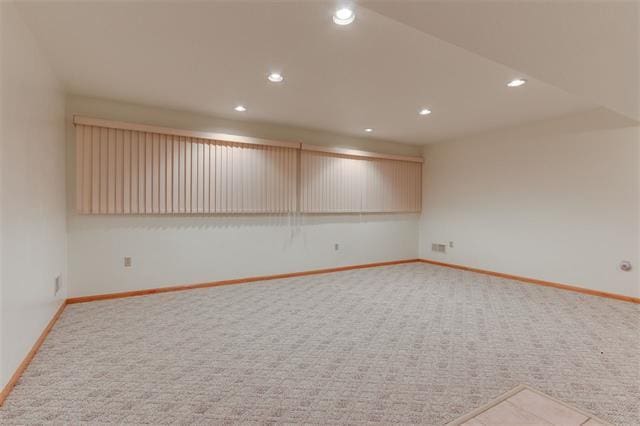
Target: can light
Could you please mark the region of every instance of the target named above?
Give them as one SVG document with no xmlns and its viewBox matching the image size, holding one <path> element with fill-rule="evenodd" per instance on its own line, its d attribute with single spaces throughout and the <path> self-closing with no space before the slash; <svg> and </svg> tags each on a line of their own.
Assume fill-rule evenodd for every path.
<svg viewBox="0 0 640 426">
<path fill-rule="evenodd" d="M 355 14 L 353 10 L 344 6 L 343 8 L 337 9 L 333 16 L 333 22 L 338 25 L 342 25 L 342 26 L 351 24 L 355 19 Z"/>
<path fill-rule="evenodd" d="M 281 73 L 274 72 L 268 75 L 268 79 L 270 82 L 279 83 L 283 81 L 284 79 L 284 78 Z"/>
<path fill-rule="evenodd" d="M 527 83 L 526 79 L 523 79 L 520 78 L 512 80 L 508 83 L 507 82 L 507 86 L 513 88 L 522 86 Z"/>
</svg>

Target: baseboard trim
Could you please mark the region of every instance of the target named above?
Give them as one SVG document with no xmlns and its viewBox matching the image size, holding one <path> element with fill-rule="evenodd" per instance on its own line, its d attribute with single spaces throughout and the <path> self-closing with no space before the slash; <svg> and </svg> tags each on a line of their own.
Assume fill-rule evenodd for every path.
<svg viewBox="0 0 640 426">
<path fill-rule="evenodd" d="M 564 284 L 547 281 L 515 275 L 497 272 L 476 268 L 426 259 L 419 259 L 420 262 L 478 273 L 514 280 L 526 283 L 550 287 L 596 296 L 624 301 L 633 303 L 640 304 L 640 298 L 595 290 Z"/>
<path fill-rule="evenodd" d="M 303 276 L 329 273 L 383 266 L 394 265 L 419 262 L 419 259 L 404 259 L 406 260 L 389 261 L 346 266 L 289 273 L 270 275 L 249 277 L 237 279 L 224 280 L 205 283 L 179 285 L 166 287 L 130 291 L 87 296 L 68 298 L 66 304 L 72 304 L 103 300 L 132 297 L 163 293 L 221 286 L 239 284 Z"/>
<path fill-rule="evenodd" d="M 17 383 L 24 372 L 42 345 L 51 330 L 61 315 L 64 310 L 66 305 L 66 301 L 63 301 L 60 306 L 39 337 L 31 349 L 27 354 L 5 386 L 0 393 L 0 406 L 2 406 L 4 402 Z"/>
</svg>

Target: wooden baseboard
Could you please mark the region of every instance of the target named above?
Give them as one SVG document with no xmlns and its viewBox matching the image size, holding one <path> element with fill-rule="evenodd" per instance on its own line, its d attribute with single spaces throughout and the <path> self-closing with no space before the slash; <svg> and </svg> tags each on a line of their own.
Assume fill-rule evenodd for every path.
<svg viewBox="0 0 640 426">
<path fill-rule="evenodd" d="M 526 283 L 539 285 L 577 292 L 590 295 L 625 301 L 640 304 L 640 298 L 595 290 L 569 285 L 487 270 L 427 259 L 408 259 L 404 260 L 371 263 L 290 273 L 250 277 L 195 284 L 188 284 L 141 290 L 103 294 L 70 298 L 66 300 L 67 304 L 83 303 L 87 302 L 139 296 L 194 289 L 246 283 L 303 276 L 336 272 L 358 269 L 418 262 L 426 263 L 484 274 L 518 281 Z"/>
<path fill-rule="evenodd" d="M 95 301 L 139 296 L 162 293 L 188 290 L 202 288 L 207 288 L 227 285 L 240 284 L 262 281 L 328 273 L 367 268 L 418 262 L 420 259 L 407 259 L 403 260 L 382 262 L 355 265 L 290 273 L 261 276 L 250 277 L 195 284 L 190 284 L 148 289 L 88 296 L 76 297 L 67 299 L 66 303 L 71 304 Z"/>
<path fill-rule="evenodd" d="M 31 349 L 16 370 L 8 382 L 4 387 L 0 393 L 0 407 L 2 405 L 9 394 L 15 386 L 23 373 L 26 369 L 42 345 L 51 330 L 61 315 L 66 305 L 66 301 L 64 300 L 37 340 Z"/>
<path fill-rule="evenodd" d="M 465 266 L 426 259 L 419 259 L 420 262 L 478 273 L 514 280 L 530 284 L 533 284 L 550 287 L 596 296 L 620 300 L 640 304 L 640 298 L 612 293 L 595 290 L 564 284 L 552 282 L 520 276 L 502 273 Z"/>
</svg>

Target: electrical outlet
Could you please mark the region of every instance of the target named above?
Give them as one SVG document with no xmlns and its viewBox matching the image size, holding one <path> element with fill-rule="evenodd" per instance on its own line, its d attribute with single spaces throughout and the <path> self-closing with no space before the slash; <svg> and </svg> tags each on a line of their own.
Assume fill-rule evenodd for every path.
<svg viewBox="0 0 640 426">
<path fill-rule="evenodd" d="M 449 241 L 449 247 L 452 248 L 454 247 L 454 243 L 453 241 Z"/>
<path fill-rule="evenodd" d="M 341 248 L 340 247 L 339 243 L 335 243 L 334 246 L 334 250 L 337 251 Z"/>
<path fill-rule="evenodd" d="M 124 257 L 124 266 L 127 267 L 131 267 L 132 265 L 132 258 L 130 257 Z"/>
<path fill-rule="evenodd" d="M 54 296 L 58 294 L 61 288 L 61 276 L 59 275 L 55 277 L 54 282 Z"/>
</svg>

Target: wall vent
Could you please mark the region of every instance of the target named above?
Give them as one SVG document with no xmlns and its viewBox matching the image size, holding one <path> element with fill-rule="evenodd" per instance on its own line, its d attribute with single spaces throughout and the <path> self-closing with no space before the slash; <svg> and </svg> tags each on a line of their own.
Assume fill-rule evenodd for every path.
<svg viewBox="0 0 640 426">
<path fill-rule="evenodd" d="M 445 253 L 446 251 L 446 245 L 444 244 L 432 243 L 432 251 L 436 252 Z"/>
</svg>

